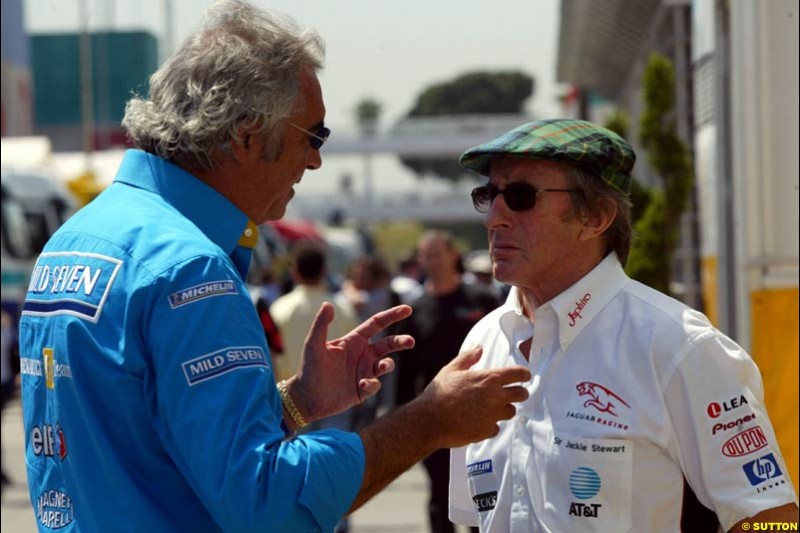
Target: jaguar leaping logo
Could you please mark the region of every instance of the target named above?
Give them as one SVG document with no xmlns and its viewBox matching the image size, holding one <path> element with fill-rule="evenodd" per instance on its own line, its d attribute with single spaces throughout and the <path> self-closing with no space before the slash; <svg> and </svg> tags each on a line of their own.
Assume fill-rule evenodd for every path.
<svg viewBox="0 0 800 533">
<path fill-rule="evenodd" d="M 613 409 L 617 407 L 616 401 L 629 408 L 631 407 L 624 400 L 612 391 L 601 385 L 591 382 L 586 381 L 579 383 L 576 387 L 580 396 L 590 396 L 583 404 L 584 407 L 593 407 L 599 411 L 608 413 L 614 416 L 619 416 Z"/>
</svg>

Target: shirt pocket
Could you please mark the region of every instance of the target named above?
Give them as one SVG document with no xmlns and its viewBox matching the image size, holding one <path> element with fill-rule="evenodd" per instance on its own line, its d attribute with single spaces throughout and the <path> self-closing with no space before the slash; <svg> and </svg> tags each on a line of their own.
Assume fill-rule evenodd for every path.
<svg viewBox="0 0 800 533">
<path fill-rule="evenodd" d="M 607 439 L 580 437 L 560 432 L 551 435 L 544 462 L 544 476 L 541 472 L 527 471 L 528 483 L 540 483 L 544 498 L 538 511 L 549 531 L 554 533 L 582 531 L 587 532 L 624 533 L 631 529 L 632 495 L 632 471 L 633 441 L 621 439 Z"/>
</svg>

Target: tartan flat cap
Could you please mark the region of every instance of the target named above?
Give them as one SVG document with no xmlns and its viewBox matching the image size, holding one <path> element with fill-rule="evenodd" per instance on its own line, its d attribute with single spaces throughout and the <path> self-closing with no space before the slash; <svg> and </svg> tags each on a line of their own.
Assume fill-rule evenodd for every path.
<svg viewBox="0 0 800 533">
<path fill-rule="evenodd" d="M 625 193 L 630 192 L 631 180 L 631 173 L 636 157 L 630 146 L 622 137 L 607 129 L 587 121 L 579 120 L 556 119 L 538 121 L 522 125 L 491 141 L 470 149 L 460 156 L 460 164 L 464 167 L 483 175 L 489 176 L 492 157 L 502 155 L 525 157 L 559 161 L 587 167 L 603 178 L 606 183 Z"/>
</svg>

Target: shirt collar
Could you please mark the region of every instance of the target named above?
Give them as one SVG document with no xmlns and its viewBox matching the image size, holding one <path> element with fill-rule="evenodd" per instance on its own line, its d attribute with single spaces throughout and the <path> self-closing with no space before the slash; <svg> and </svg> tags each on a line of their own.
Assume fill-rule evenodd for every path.
<svg viewBox="0 0 800 533">
<path fill-rule="evenodd" d="M 593 270 L 572 286 L 548 302 L 537 308 L 536 313 L 552 310 L 558 318 L 559 330 L 559 342 L 563 352 L 587 325 L 598 316 L 603 309 L 622 288 L 629 279 L 625 273 L 615 253 L 611 252 Z M 500 319 L 500 328 L 509 340 L 513 339 L 515 330 L 529 321 L 523 310 L 519 297 L 519 289 L 513 286 L 502 308 Z"/>
<path fill-rule="evenodd" d="M 127 150 L 114 181 L 122 183 L 158 194 L 166 202 L 195 224 L 209 239 L 229 254 L 239 245 L 249 248 L 256 246 L 258 233 L 257 226 L 238 208 L 220 193 L 201 180 L 177 166 L 155 155 L 139 150 Z"/>
<path fill-rule="evenodd" d="M 559 322 L 559 340 L 563 352 L 587 325 L 600 315 L 603 309 L 607 305 L 629 280 L 618 259 L 616 253 L 612 252 L 608 255 L 591 271 L 571 287 L 552 299 L 550 303 L 555 312 Z"/>
</svg>

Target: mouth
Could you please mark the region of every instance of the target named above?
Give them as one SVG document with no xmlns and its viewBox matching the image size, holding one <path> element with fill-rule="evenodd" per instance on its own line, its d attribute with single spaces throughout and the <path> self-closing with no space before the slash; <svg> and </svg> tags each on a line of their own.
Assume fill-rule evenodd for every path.
<svg viewBox="0 0 800 533">
<path fill-rule="evenodd" d="M 519 248 L 512 244 L 508 243 L 498 242 L 500 243 L 491 243 L 491 251 L 506 251 L 515 250 Z"/>
</svg>

